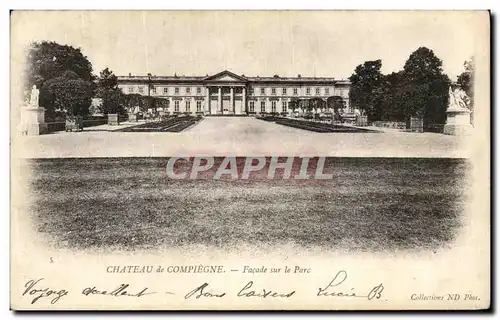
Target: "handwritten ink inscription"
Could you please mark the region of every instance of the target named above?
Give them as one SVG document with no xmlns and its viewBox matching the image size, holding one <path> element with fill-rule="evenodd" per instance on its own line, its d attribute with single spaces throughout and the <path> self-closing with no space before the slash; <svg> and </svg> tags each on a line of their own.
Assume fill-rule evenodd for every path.
<svg viewBox="0 0 500 320">
<path fill-rule="evenodd" d="M 240 297 L 259 297 L 264 298 L 271 297 L 288 298 L 292 296 L 295 292 L 295 290 L 287 293 L 281 293 L 268 289 L 255 289 L 257 290 L 252 289 L 253 285 L 253 281 L 249 281 L 238 293 L 237 296 Z"/>
<path fill-rule="evenodd" d="M 210 285 L 207 283 L 205 283 L 191 291 L 184 296 L 185 299 L 188 299 L 194 296 L 197 300 L 198 299 L 202 297 L 211 297 L 220 298 L 224 297 L 227 293 L 215 293 L 214 291 L 210 291 L 210 289 L 205 289 Z"/>
<path fill-rule="evenodd" d="M 47 286 L 43 286 L 39 283 L 44 279 L 40 278 L 36 280 L 30 280 L 25 283 L 25 289 L 22 296 L 30 296 L 31 304 L 35 304 L 37 301 L 45 299 L 50 299 L 50 303 L 53 304 L 57 303 L 60 299 L 68 294 L 68 291 L 63 289 L 53 289 Z"/>
<path fill-rule="evenodd" d="M 142 297 L 142 296 L 154 294 L 156 292 L 148 292 L 148 288 L 146 287 L 139 291 L 131 292 L 128 288 L 131 286 L 128 284 L 122 284 L 118 287 L 110 291 L 106 290 L 98 289 L 94 286 L 95 287 L 88 287 L 82 290 L 82 294 L 87 296 L 90 295 L 105 295 L 117 297 L 123 296 L 136 297 Z"/>
<path fill-rule="evenodd" d="M 382 297 L 382 293 L 384 289 L 383 284 L 381 283 L 373 287 L 368 293 L 363 295 L 357 294 L 355 289 L 351 288 L 346 291 L 339 286 L 344 283 L 347 279 L 347 272 L 341 269 L 335 276 L 326 286 L 318 289 L 317 296 L 338 297 L 366 298 L 369 300 L 375 299 L 379 299 Z"/>
<path fill-rule="evenodd" d="M 283 290 L 278 288 L 268 286 L 250 280 L 238 289 L 231 292 L 220 289 L 220 286 L 206 282 L 191 289 L 179 289 L 177 293 L 160 290 L 154 291 L 148 287 L 132 286 L 129 284 L 122 284 L 109 288 L 103 288 L 96 285 L 89 286 L 77 291 L 79 294 L 87 297 L 92 296 L 96 297 L 101 296 L 132 298 L 142 298 L 162 292 L 165 294 L 174 295 L 182 294 L 183 299 L 220 299 L 231 295 L 239 298 L 264 299 L 287 299 L 299 294 L 296 289 Z M 341 270 L 336 273 L 332 280 L 325 285 L 318 288 L 316 292 L 308 292 L 302 291 L 300 294 L 313 295 L 317 297 L 344 298 L 364 298 L 368 300 L 376 299 L 380 299 L 384 290 L 384 285 L 380 283 L 359 294 L 357 290 L 347 286 L 347 271 Z M 47 285 L 42 284 L 43 278 L 33 280 L 29 280 L 25 285 L 23 296 L 29 296 L 31 300 L 31 305 L 39 301 L 47 300 L 54 304 L 61 300 L 61 298 L 69 294 L 69 291 L 65 289 L 54 289 Z"/>
</svg>

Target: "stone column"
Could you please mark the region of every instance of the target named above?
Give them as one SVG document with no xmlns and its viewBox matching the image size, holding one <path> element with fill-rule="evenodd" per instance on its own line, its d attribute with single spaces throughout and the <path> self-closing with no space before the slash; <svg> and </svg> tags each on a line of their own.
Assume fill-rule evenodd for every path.
<svg viewBox="0 0 500 320">
<path fill-rule="evenodd" d="M 210 113 L 210 91 L 209 87 L 206 87 L 206 92 L 207 90 L 205 97 L 205 103 L 204 108 L 205 112 Z"/>
<path fill-rule="evenodd" d="M 230 87 L 230 106 L 229 110 L 234 114 L 235 113 L 234 104 L 234 88 L 232 87 Z"/>
<path fill-rule="evenodd" d="M 216 113 L 220 113 L 224 112 L 221 110 L 223 110 L 222 105 L 222 91 L 220 85 L 218 88 L 218 102 L 219 106 L 218 104 L 219 111 Z"/>
<path fill-rule="evenodd" d="M 246 114 L 247 107 L 246 106 L 246 87 L 243 87 L 242 90 L 242 101 L 241 112 L 242 114 Z"/>
</svg>

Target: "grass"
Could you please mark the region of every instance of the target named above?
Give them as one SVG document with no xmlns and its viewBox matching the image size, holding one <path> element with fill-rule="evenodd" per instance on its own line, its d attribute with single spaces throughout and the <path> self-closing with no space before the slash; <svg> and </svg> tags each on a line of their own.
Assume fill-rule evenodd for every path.
<svg viewBox="0 0 500 320">
<path fill-rule="evenodd" d="M 468 170 L 468 162 L 459 159 L 377 158 L 329 158 L 327 164 L 334 168 L 334 179 L 325 181 L 267 180 L 226 181 L 220 180 L 167 180 L 162 173 L 166 158 L 75 158 L 71 159 L 34 159 L 29 161 L 34 173 L 30 186 L 34 196 L 28 210 L 37 231 L 52 245 L 76 249 L 117 249 L 121 250 L 156 249 L 199 244 L 223 248 L 236 246 L 289 244 L 306 247 L 319 247 L 328 250 L 357 251 L 431 250 L 445 246 L 453 241 L 461 225 L 461 212 L 467 197 L 464 177 Z"/>
</svg>

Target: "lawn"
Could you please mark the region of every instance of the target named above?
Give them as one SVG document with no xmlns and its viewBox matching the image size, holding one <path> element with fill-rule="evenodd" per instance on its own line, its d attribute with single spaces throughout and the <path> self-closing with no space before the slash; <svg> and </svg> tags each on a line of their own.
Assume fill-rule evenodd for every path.
<svg viewBox="0 0 500 320">
<path fill-rule="evenodd" d="M 34 172 L 30 187 L 33 193 L 28 212 L 36 229 L 50 245 L 75 249 L 115 249 L 122 250 L 157 249 L 199 244 L 224 248 L 240 245 L 272 246 L 282 244 L 306 247 L 318 247 L 328 250 L 357 251 L 430 250 L 448 245 L 454 240 L 461 225 L 462 209 L 467 200 L 465 175 L 469 169 L 468 161 L 460 159 L 382 158 L 328 158 L 328 162 L 335 170 L 333 179 L 324 181 L 268 180 L 170 180 L 165 178 L 163 170 L 167 158 L 73 158 L 69 159 L 33 159 L 28 162 Z"/>
</svg>

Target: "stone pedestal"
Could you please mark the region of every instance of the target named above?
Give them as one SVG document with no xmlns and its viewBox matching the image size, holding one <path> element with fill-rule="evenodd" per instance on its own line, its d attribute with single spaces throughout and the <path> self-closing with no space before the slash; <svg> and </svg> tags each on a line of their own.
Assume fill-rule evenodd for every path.
<svg viewBox="0 0 500 320">
<path fill-rule="evenodd" d="M 413 117 L 411 117 L 410 120 L 410 126 L 409 131 L 411 132 L 415 132 L 422 133 L 423 131 L 423 118 Z"/>
<path fill-rule="evenodd" d="M 137 116 L 137 114 L 131 113 L 129 114 L 128 115 L 128 121 L 132 122 L 136 122 L 138 121 Z M 161 111 L 160 114 L 161 116 L 163 113 L 163 111 Z"/>
<path fill-rule="evenodd" d="M 83 131 L 83 117 L 81 116 L 69 116 L 66 118 L 65 125 L 65 130 L 66 132 L 75 130 L 78 131 Z"/>
<path fill-rule="evenodd" d="M 368 118 L 369 117 L 365 116 L 358 115 L 356 118 L 356 125 L 359 126 L 367 126 L 368 124 Z"/>
<path fill-rule="evenodd" d="M 451 107 L 447 109 L 447 120 L 443 133 L 450 135 L 469 135 L 472 129 L 472 126 L 470 122 L 470 110 L 466 108 Z"/>
<path fill-rule="evenodd" d="M 111 125 L 119 125 L 119 115 L 117 114 L 108 114 L 108 124 Z"/>
<path fill-rule="evenodd" d="M 29 135 L 38 135 L 42 134 L 47 133 L 47 125 L 44 119 L 45 112 L 45 108 L 34 106 L 27 106 L 21 108 L 21 114 L 20 112 L 21 118 L 20 129 L 22 134 Z"/>
</svg>

